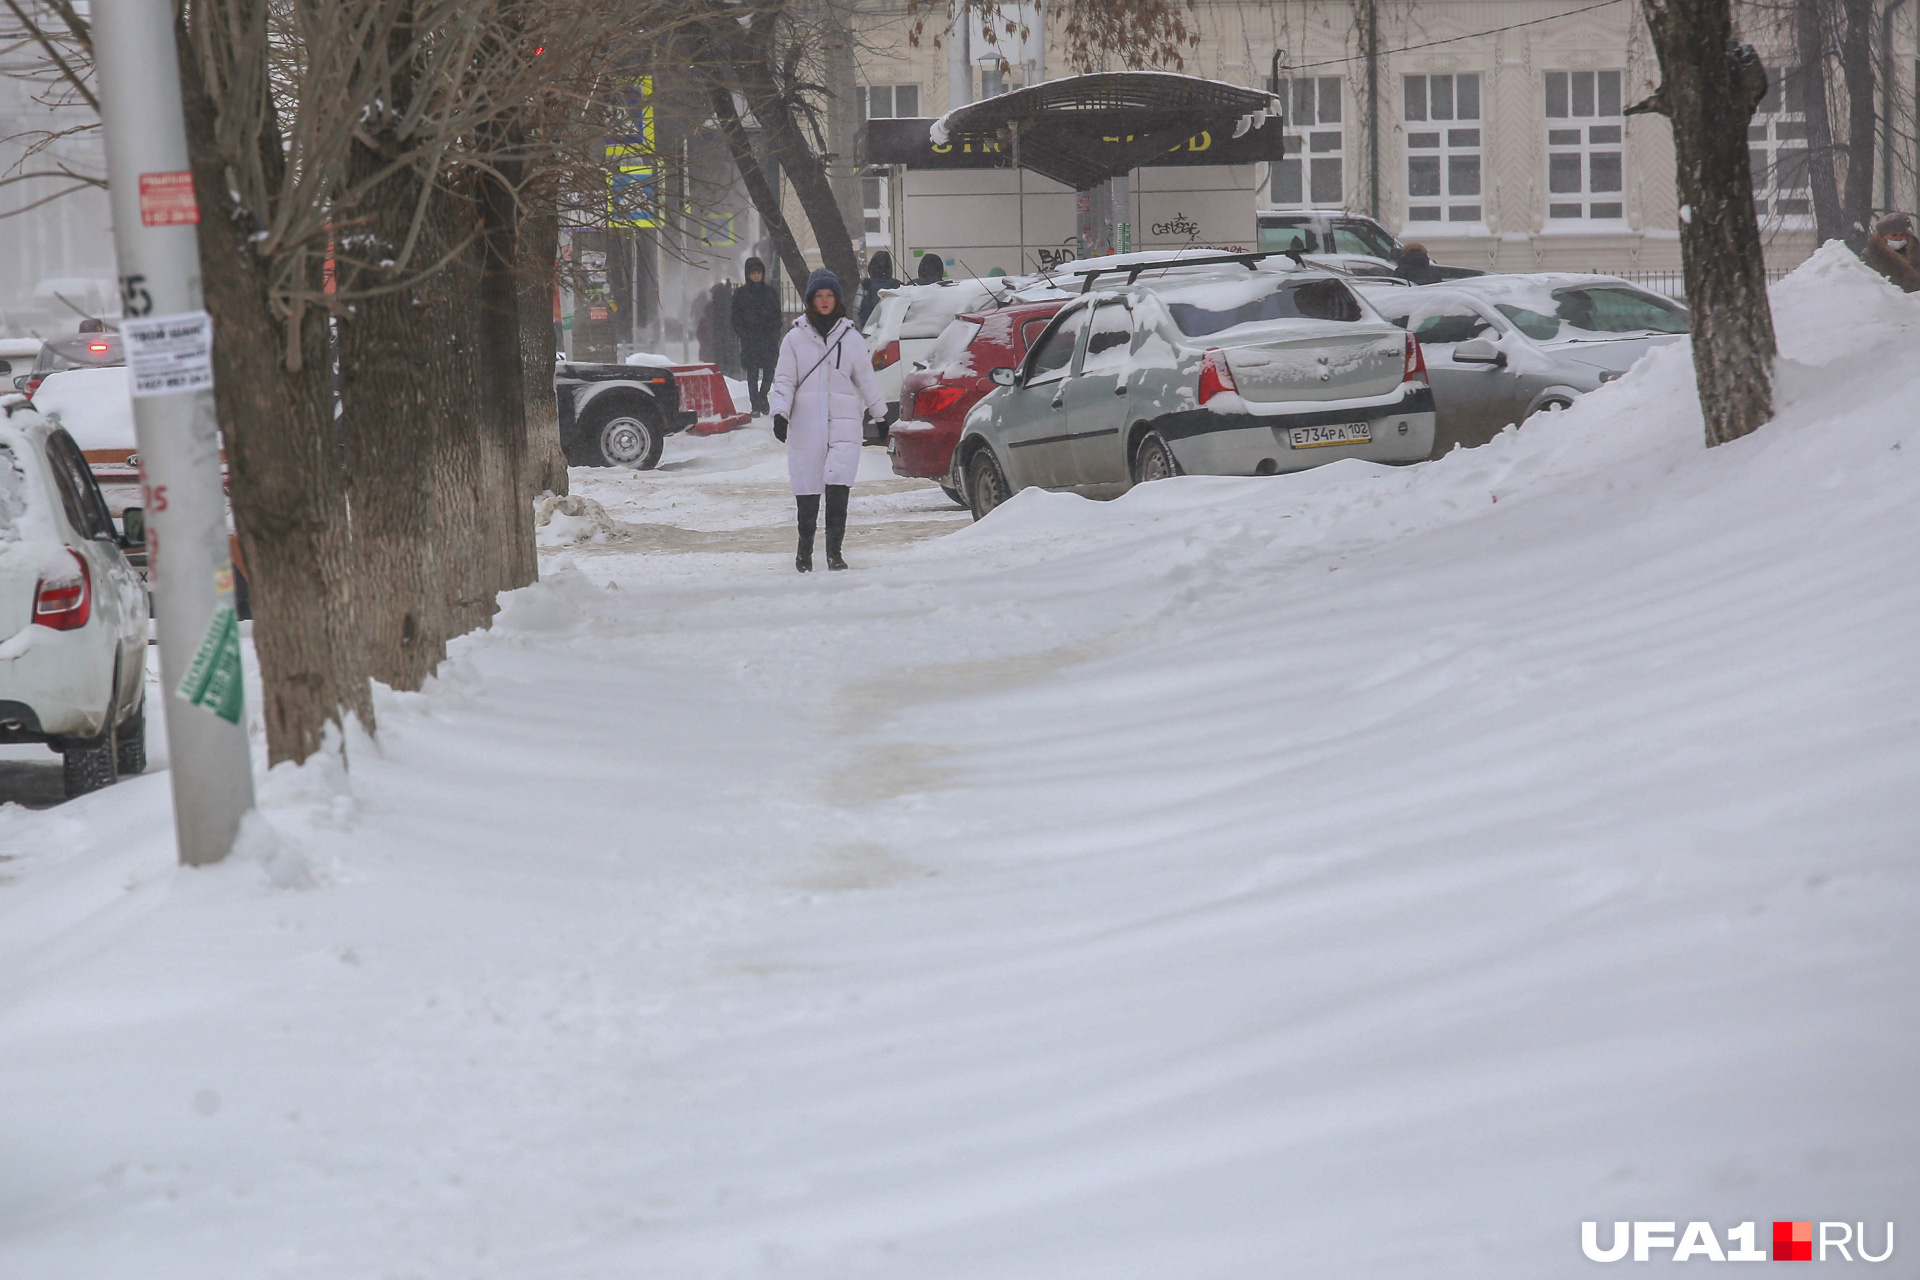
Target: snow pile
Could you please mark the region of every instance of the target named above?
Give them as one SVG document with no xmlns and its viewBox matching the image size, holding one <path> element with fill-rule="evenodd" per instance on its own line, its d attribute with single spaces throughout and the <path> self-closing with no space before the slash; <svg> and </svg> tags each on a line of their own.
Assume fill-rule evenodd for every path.
<svg viewBox="0 0 1920 1280">
<path fill-rule="evenodd" d="M 34 394 L 33 407 L 50 420 L 56 418 L 83 449 L 136 449 L 136 435 L 126 367 L 73 369 L 49 374 Z"/>
<path fill-rule="evenodd" d="M 1180 478 L 1105 503 L 1028 492 L 960 534 L 888 551 L 856 502 L 845 574 L 795 576 L 777 453 L 757 432 L 701 443 L 682 476 L 576 471 L 582 494 L 659 524 L 683 498 L 685 549 L 581 545 L 467 642 L 425 693 L 380 696 L 381 743 L 355 751 L 350 774 L 268 779 L 263 844 L 211 875 L 170 867 L 163 779 L 143 778 L 45 813 L 0 813 L 0 1274 L 31 1276 L 859 1277 L 1209 1280 L 1273 1274 L 1533 1280 L 1577 1271 L 1581 1221 L 1835 1219 L 1881 1228 L 1920 1195 L 1917 799 L 1920 508 L 1920 306 L 1824 252 L 1778 288 L 1780 417 L 1748 440 L 1705 450 L 1685 344 L 1667 347 L 1572 409 L 1422 467 L 1346 463 L 1267 480 Z M 771 526 L 761 550 L 708 554 L 698 540 L 728 520 L 731 537 Z M 764 470 L 771 499 L 734 500 Z"/>
<path fill-rule="evenodd" d="M 562 495 L 546 493 L 535 500 L 535 525 L 538 544 L 543 547 L 560 547 L 583 542 L 602 543 L 619 533 L 619 525 L 596 500 L 572 493 Z"/>
</svg>

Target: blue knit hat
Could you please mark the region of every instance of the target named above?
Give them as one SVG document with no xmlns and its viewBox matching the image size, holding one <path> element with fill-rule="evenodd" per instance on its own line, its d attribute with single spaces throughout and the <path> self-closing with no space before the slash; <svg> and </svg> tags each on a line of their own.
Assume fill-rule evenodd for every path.
<svg viewBox="0 0 1920 1280">
<path fill-rule="evenodd" d="M 837 302 L 844 306 L 844 295 L 836 275 L 830 270 L 823 267 L 814 270 L 809 276 L 804 296 L 807 306 L 811 308 L 813 296 L 823 288 L 832 291 Z"/>
</svg>

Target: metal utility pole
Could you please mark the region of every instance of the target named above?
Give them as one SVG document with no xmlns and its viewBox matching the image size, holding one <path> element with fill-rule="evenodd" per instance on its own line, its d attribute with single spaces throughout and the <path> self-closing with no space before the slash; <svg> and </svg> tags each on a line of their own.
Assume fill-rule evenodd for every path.
<svg viewBox="0 0 1920 1280">
<path fill-rule="evenodd" d="M 150 578 L 160 650 L 161 683 L 179 859 L 190 866 L 216 862 L 228 855 L 244 813 L 254 806 L 251 763 L 242 699 L 241 664 L 213 388 L 211 321 L 203 306 L 196 227 L 199 217 L 189 165 L 173 29 L 173 5 L 166 0 L 93 0 L 91 18 L 124 317 L 122 326 L 143 482 Z"/>
</svg>

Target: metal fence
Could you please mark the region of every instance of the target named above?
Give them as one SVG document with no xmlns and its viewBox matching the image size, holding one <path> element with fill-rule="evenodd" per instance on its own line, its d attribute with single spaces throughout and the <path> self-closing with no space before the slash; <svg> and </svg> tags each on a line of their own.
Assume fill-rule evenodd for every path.
<svg viewBox="0 0 1920 1280">
<path fill-rule="evenodd" d="M 1596 274 L 1607 274 L 1614 275 L 1649 290 L 1677 300 L 1685 300 L 1685 287 L 1683 274 L 1680 270 L 1657 271 L 1630 271 L 1596 272 Z M 1789 268 L 1768 268 L 1765 273 L 1767 282 L 1770 286 L 1789 273 Z"/>
</svg>

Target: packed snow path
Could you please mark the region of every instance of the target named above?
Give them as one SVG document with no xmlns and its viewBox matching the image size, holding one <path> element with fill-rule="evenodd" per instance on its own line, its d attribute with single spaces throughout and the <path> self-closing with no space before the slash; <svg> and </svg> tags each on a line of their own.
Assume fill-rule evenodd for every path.
<svg viewBox="0 0 1920 1280">
<path fill-rule="evenodd" d="M 1131 1278 L 1561 1276 L 1580 1270 L 1580 1221 L 1826 1219 L 1899 1223 L 1919 1190 L 1919 684 L 1920 536 L 1920 298 L 1900 298 L 1831 250 L 1774 291 L 1784 350 L 1780 419 L 1746 442 L 1704 451 L 1685 349 L 1670 349 L 1572 410 L 1440 462 L 1399 472 L 1344 463 L 1290 479 L 1163 481 L 1109 504 L 1031 492 L 975 527 L 927 486 L 856 488 L 847 574 L 793 574 L 779 452 L 762 432 L 673 444 L 660 474 L 573 473 L 607 514 L 552 515 L 542 584 L 516 594 L 425 694 L 380 698 L 380 743 L 351 742 L 351 765 L 275 770 L 239 857 L 206 872 L 171 866 L 164 777 L 153 775 L 42 813 L 0 808 L 0 1270 L 38 1280 L 399 1277 Z"/>
</svg>

